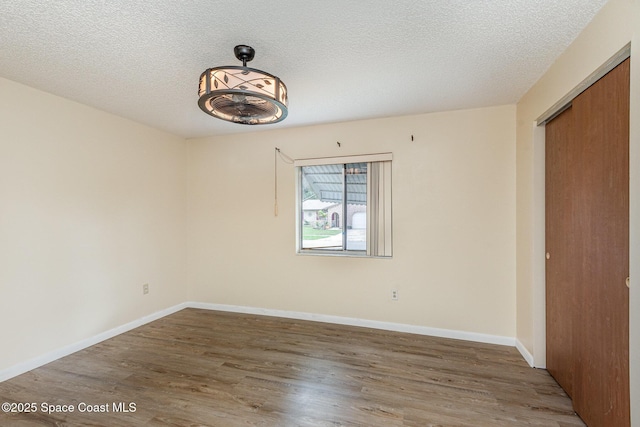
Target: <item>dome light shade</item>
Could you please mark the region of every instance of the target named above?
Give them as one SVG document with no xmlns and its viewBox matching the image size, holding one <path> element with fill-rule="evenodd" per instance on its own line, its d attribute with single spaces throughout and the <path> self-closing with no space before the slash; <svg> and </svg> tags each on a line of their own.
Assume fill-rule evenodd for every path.
<svg viewBox="0 0 640 427">
<path fill-rule="evenodd" d="M 211 68 L 204 71 L 200 77 L 198 94 L 199 98 L 198 105 L 205 113 L 223 120 L 248 125 L 277 123 L 285 119 L 288 113 L 288 99 L 286 86 L 279 78 L 263 71 L 246 67 L 246 62 L 253 59 L 255 52 L 250 46 L 240 45 L 234 48 L 235 56 L 243 62 L 243 66 L 227 66 Z"/>
</svg>

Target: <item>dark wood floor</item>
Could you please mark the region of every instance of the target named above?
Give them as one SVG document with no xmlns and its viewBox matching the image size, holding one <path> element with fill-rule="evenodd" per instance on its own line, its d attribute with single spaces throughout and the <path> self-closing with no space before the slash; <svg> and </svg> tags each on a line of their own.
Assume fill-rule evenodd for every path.
<svg viewBox="0 0 640 427">
<path fill-rule="evenodd" d="M 157 425 L 168 426 L 385 426 L 584 426 L 574 413 L 569 399 L 546 371 L 529 368 L 515 348 L 312 322 L 192 309 L 186 309 L 7 381 L 0 383 L 0 402 L 35 403 L 36 411 L 31 413 L 0 413 L 0 426 L 74 425 L 113 426 Z M 50 405 L 74 405 L 74 413 L 43 413 L 43 403 Z M 87 408 L 101 410 L 110 412 L 87 412 Z"/>
</svg>

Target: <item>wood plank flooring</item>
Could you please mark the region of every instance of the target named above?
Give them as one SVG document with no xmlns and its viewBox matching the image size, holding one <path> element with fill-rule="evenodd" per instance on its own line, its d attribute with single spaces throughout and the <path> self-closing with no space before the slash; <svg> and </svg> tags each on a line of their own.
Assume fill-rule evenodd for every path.
<svg viewBox="0 0 640 427">
<path fill-rule="evenodd" d="M 572 410 L 571 401 L 546 371 L 529 368 L 515 348 L 322 323 L 193 309 L 185 309 L 0 384 L 0 403 L 34 403 L 35 413 L 0 413 L 0 426 L 138 426 L 333 426 L 399 427 L 452 426 L 527 426 L 564 427 L 584 425 Z M 74 405 L 74 412 L 58 412 L 44 413 L 45 405 Z"/>
</svg>

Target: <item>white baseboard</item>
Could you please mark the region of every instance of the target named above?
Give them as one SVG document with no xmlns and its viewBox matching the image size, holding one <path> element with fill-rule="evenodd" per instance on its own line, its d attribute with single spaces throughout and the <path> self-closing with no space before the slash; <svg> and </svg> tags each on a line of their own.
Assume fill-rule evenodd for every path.
<svg viewBox="0 0 640 427">
<path fill-rule="evenodd" d="M 187 303 L 183 303 L 154 313 L 86 339 L 50 352 L 0 371 L 0 382 L 4 381 L 27 372 L 51 362 L 96 344 L 153 321 L 174 313 L 188 307 Z"/>
<path fill-rule="evenodd" d="M 78 342 L 50 352 L 0 371 L 0 382 L 4 381 L 76 352 L 128 331 L 186 308 L 193 308 L 251 314 L 321 322 L 416 334 L 430 336 L 516 347 L 520 352 L 529 365 L 533 367 L 533 357 L 519 341 L 512 337 L 485 334 L 404 324 L 371 320 L 328 315 L 261 308 L 241 306 L 193 302 L 185 302 L 149 315 Z"/>
<path fill-rule="evenodd" d="M 191 308 L 195 308 L 269 316 L 314 321 L 384 330 L 409 333 L 446 338 L 485 343 L 509 346 L 516 346 L 516 338 L 461 331 L 395 323 L 338 316 L 270 309 L 208 303 L 188 302 L 187 306 Z"/>
<path fill-rule="evenodd" d="M 516 339 L 515 342 L 515 346 L 521 354 L 530 367 L 534 368 L 535 367 L 534 362 L 534 358 L 533 356 L 526 348 L 521 342 L 520 340 Z"/>
</svg>

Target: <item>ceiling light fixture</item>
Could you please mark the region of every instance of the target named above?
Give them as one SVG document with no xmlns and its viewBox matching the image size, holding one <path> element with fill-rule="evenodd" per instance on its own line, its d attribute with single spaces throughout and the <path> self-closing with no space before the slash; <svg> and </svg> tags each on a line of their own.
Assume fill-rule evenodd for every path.
<svg viewBox="0 0 640 427">
<path fill-rule="evenodd" d="M 254 59 L 255 51 L 251 46 L 239 45 L 234 48 L 234 52 L 237 59 L 242 61 L 243 66 L 227 66 L 211 68 L 204 71 L 200 77 L 198 94 L 199 98 L 198 105 L 206 113 L 214 117 L 231 122 L 251 125 L 276 123 L 285 119 L 288 113 L 288 99 L 286 86 L 279 78 L 263 71 L 246 67 L 246 63 Z"/>
</svg>

